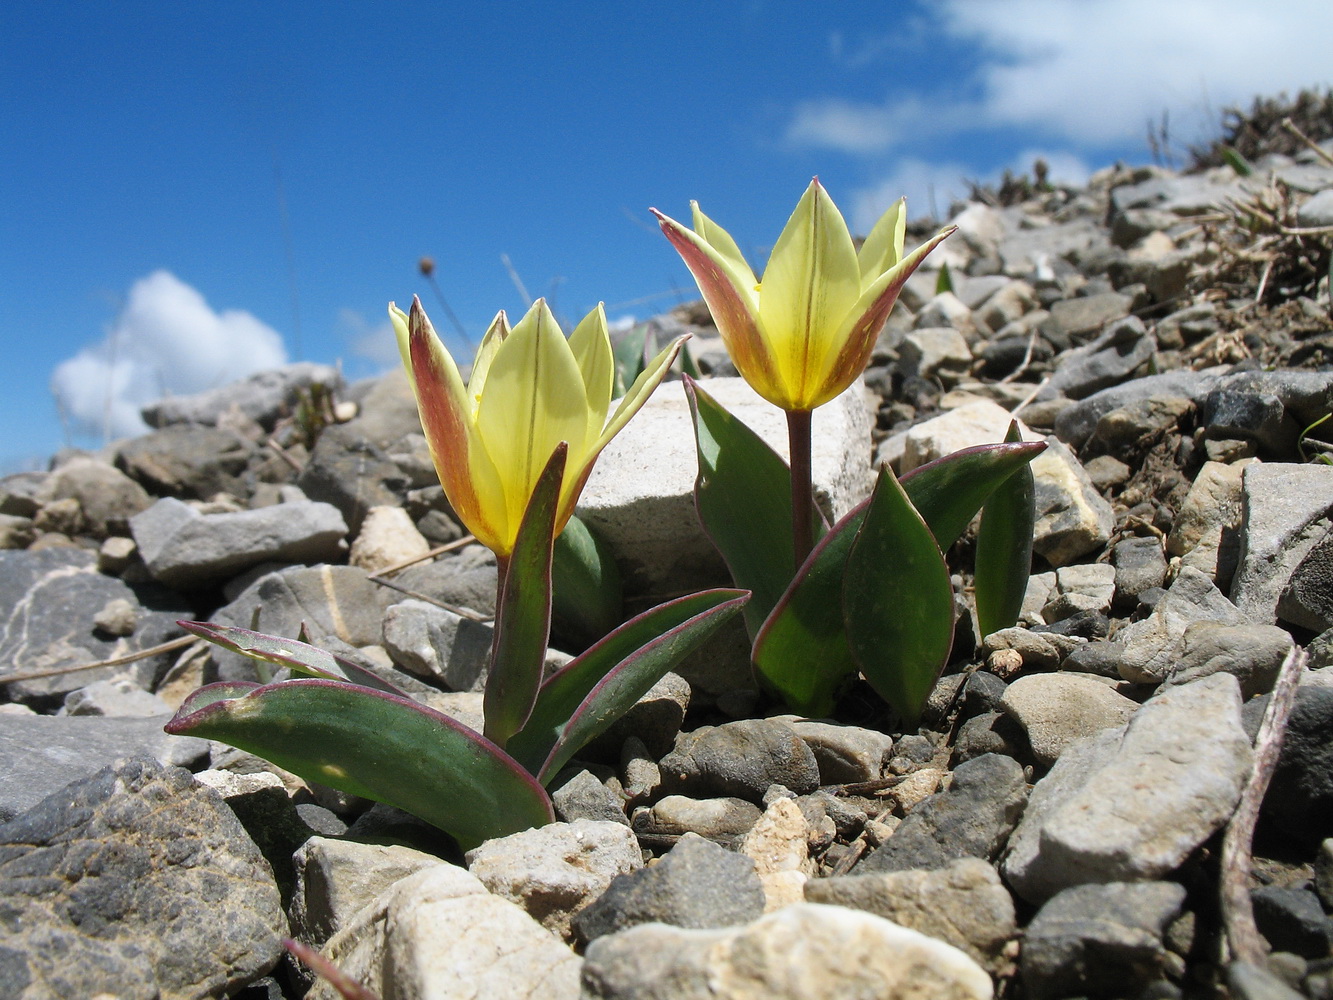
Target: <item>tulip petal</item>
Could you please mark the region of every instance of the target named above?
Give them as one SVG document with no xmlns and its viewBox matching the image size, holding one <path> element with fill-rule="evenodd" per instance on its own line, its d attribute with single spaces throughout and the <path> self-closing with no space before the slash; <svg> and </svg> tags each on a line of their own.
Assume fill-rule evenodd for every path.
<svg viewBox="0 0 1333 1000">
<path fill-rule="evenodd" d="M 930 252 L 957 228 L 951 226 L 923 244 L 868 286 L 837 331 L 833 341 L 841 347 L 826 369 L 824 380 L 811 395 L 810 407 L 816 407 L 834 398 L 847 388 L 864 370 L 868 363 L 878 336 L 905 283 Z"/>
<path fill-rule="evenodd" d="M 732 261 L 740 271 L 753 273 L 738 246 L 728 232 L 704 214 L 699 207 L 697 201 L 691 201 L 694 232 L 701 237 L 715 250 Z"/>
<path fill-rule="evenodd" d="M 492 360 L 477 413 L 477 425 L 483 442 L 504 484 L 508 536 L 511 545 L 537 480 L 559 442 L 567 442 L 571 454 L 586 454 L 588 429 L 586 402 L 581 372 L 566 339 L 544 300 L 539 299 L 503 342 Z"/>
<path fill-rule="evenodd" d="M 867 237 L 858 254 L 858 259 L 863 286 L 873 281 L 879 276 L 899 263 L 903 253 L 907 220 L 905 198 L 900 198 L 879 219 Z"/>
<path fill-rule="evenodd" d="M 830 354 L 836 349 L 835 334 L 861 293 L 860 269 L 851 236 L 839 211 L 816 179 L 806 190 L 775 245 L 762 279 L 759 307 L 760 323 L 773 349 L 779 378 L 788 391 L 787 409 L 809 409 L 816 405 L 811 399 Z"/>
<path fill-rule="evenodd" d="M 588 428 L 586 441 L 595 441 L 601 433 L 609 408 L 615 375 L 613 354 L 608 332 L 603 304 L 599 303 L 579 324 L 570 336 L 569 345 L 581 373 L 588 412 Z M 582 459 L 581 455 L 571 452 L 570 457 L 571 465 L 576 467 Z"/>
<path fill-rule="evenodd" d="M 506 525 L 498 519 L 505 515 L 503 487 L 471 420 L 471 409 L 457 367 L 436 334 L 418 299 L 414 297 L 406 338 L 400 334 L 400 349 L 407 353 L 410 379 L 414 388 L 423 429 L 441 484 L 456 514 L 479 540 L 494 550 L 507 552 L 513 537 L 505 541 Z M 390 311 L 396 331 L 401 310 Z"/>
<path fill-rule="evenodd" d="M 475 420 L 478 404 L 484 390 L 485 383 L 493 360 L 501 345 L 511 332 L 505 311 L 500 309 L 483 337 L 475 358 L 468 383 L 468 391 L 470 412 Z"/>
<path fill-rule="evenodd" d="M 747 266 L 743 270 L 728 256 L 715 249 L 699 235 L 654 209 L 650 209 L 657 217 L 664 233 L 677 250 L 695 278 L 731 357 L 739 372 L 760 395 L 779 406 L 783 405 L 784 388 L 779 382 L 773 354 L 759 319 L 759 303 L 753 274 Z"/>
</svg>

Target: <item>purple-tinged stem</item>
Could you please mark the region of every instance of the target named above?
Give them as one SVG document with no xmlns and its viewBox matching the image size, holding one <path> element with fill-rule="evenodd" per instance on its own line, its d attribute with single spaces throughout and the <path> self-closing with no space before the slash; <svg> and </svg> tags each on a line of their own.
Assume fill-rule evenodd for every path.
<svg viewBox="0 0 1333 1000">
<path fill-rule="evenodd" d="M 794 569 L 799 570 L 813 548 L 813 531 L 812 527 L 814 510 L 811 463 L 812 433 L 812 411 L 787 411 L 791 476 L 794 562 Z"/>
</svg>

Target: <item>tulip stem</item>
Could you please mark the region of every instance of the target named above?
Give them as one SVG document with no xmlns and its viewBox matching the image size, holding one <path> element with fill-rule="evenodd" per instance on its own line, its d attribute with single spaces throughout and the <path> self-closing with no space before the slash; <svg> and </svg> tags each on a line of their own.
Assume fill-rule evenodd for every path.
<svg viewBox="0 0 1333 1000">
<path fill-rule="evenodd" d="M 793 527 L 793 543 L 795 570 L 800 569 L 813 547 L 813 493 L 811 464 L 812 412 L 808 410 L 787 411 L 791 476 L 791 499 Z"/>
</svg>

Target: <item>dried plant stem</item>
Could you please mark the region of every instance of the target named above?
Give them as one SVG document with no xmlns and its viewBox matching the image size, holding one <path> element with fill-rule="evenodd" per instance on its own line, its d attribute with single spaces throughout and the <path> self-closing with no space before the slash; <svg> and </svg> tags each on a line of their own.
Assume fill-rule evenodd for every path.
<svg viewBox="0 0 1333 1000">
<path fill-rule="evenodd" d="M 21 681 L 33 680 L 90 670 L 124 665 L 184 647 L 199 641 L 194 635 L 189 635 L 121 656 L 89 663 L 45 670 L 17 673 L 0 676 L 0 685 Z"/>
<path fill-rule="evenodd" d="M 812 439 L 812 411 L 787 411 L 791 481 L 794 563 L 794 569 L 799 570 L 813 548 L 813 536 L 812 523 L 814 511 L 811 461 Z"/>
<path fill-rule="evenodd" d="M 282 944 L 292 956 L 331 984 L 345 1000 L 381 1000 L 377 994 L 345 974 L 327 958 L 306 944 L 290 939 L 283 939 Z"/>
<path fill-rule="evenodd" d="M 372 580 L 391 576 L 411 566 L 427 561 L 475 542 L 475 536 L 469 534 L 448 543 L 440 545 L 421 555 L 412 557 L 377 571 L 369 576 Z"/>
<path fill-rule="evenodd" d="M 1306 659 L 1305 653 L 1294 646 L 1283 662 L 1255 741 L 1255 752 L 1252 772 L 1225 833 L 1221 858 L 1221 905 L 1227 941 L 1233 961 L 1240 961 L 1262 966 L 1265 959 L 1264 947 L 1255 923 L 1248 885 L 1251 862 L 1251 845 L 1260 807 L 1276 766 Z"/>
<path fill-rule="evenodd" d="M 368 579 L 375 584 L 386 587 L 407 596 L 441 608 L 461 617 L 480 622 L 488 622 L 492 620 L 491 616 L 481 614 L 471 609 L 445 602 L 402 586 L 378 576 L 369 576 Z"/>
</svg>

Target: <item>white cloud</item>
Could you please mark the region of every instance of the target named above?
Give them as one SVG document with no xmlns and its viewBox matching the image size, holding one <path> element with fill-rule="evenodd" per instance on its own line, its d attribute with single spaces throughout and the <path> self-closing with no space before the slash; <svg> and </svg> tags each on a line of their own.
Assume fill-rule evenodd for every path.
<svg viewBox="0 0 1333 1000">
<path fill-rule="evenodd" d="M 951 75 L 950 84 L 964 87 L 970 95 L 897 92 L 881 103 L 813 99 L 796 106 L 785 135 L 794 144 L 861 154 L 898 148 L 906 138 L 959 133 L 968 128 L 1027 128 L 1077 147 L 1142 141 L 1149 121 L 1169 112 L 1173 132 L 1184 146 L 1209 139 L 1223 106 L 1247 106 L 1253 96 L 1327 85 L 1333 80 L 1326 40 L 1333 35 L 1333 5 L 1324 0 L 1170 0 L 1007 0 L 939 0 L 933 28 L 906 32 L 904 44 L 925 46 L 942 42 L 975 48 L 976 56 Z M 832 55 L 843 62 L 852 43 L 843 39 Z"/>
<path fill-rule="evenodd" d="M 337 325 L 344 337 L 352 354 L 382 368 L 396 367 L 402 362 L 392 324 L 386 319 L 377 325 L 372 325 L 360 311 L 347 308 L 339 309 Z"/>
<path fill-rule="evenodd" d="M 121 312 L 101 343 L 88 347 L 55 367 L 50 386 L 67 421 L 81 430 L 117 437 L 141 433 L 147 428 L 138 414 L 141 406 L 169 394 L 188 394 L 206 390 L 285 363 L 288 358 L 279 333 L 243 310 L 214 311 L 198 291 L 162 269 L 133 283 Z"/>
</svg>

